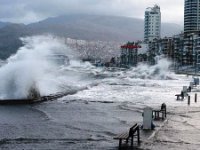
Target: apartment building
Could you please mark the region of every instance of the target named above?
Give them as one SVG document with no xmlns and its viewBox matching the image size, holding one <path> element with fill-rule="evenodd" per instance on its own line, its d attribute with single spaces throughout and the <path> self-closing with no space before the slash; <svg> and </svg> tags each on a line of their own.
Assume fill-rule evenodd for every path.
<svg viewBox="0 0 200 150">
<path fill-rule="evenodd" d="M 158 5 L 154 5 L 154 7 L 148 7 L 145 12 L 144 30 L 144 39 L 145 43 L 148 43 L 149 41 L 153 41 L 153 39 L 158 39 L 160 38 L 161 26 L 161 16 L 160 7 Z"/>
</svg>

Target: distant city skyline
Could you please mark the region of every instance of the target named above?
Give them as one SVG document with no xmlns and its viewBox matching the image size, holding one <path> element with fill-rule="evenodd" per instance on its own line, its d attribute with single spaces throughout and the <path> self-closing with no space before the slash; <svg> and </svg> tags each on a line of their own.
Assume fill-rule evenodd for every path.
<svg viewBox="0 0 200 150">
<path fill-rule="evenodd" d="M 164 22 L 175 23 L 183 26 L 184 14 L 184 0 L 125 0 L 64 0 L 66 1 L 60 0 L 28 0 L 30 1 L 24 0 L 0 0 L 0 21 L 6 21 L 20 23 L 26 23 L 26 24 L 39 21 L 46 18 L 55 16 L 68 14 L 73 13 L 82 13 L 91 14 L 106 15 L 119 16 L 132 17 L 137 18 L 144 19 L 144 12 L 147 7 L 151 7 L 155 4 L 159 5 L 161 10 L 162 20 L 160 21 Z"/>
</svg>

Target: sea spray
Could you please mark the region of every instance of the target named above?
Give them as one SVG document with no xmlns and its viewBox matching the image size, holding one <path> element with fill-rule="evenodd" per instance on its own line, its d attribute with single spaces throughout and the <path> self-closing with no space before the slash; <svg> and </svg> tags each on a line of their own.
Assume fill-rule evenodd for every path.
<svg viewBox="0 0 200 150">
<path fill-rule="evenodd" d="M 0 78 L 1 82 L 0 87 L 0 99 L 12 99 L 25 98 L 28 96 L 30 89 L 34 86 L 39 91 L 41 95 L 46 95 L 58 92 L 65 90 L 74 86 L 78 86 L 78 81 L 80 80 L 80 76 L 73 73 L 69 70 L 66 71 L 66 68 L 70 66 L 70 61 L 72 61 L 72 64 L 79 64 L 75 53 L 65 45 L 64 40 L 48 35 L 49 36 L 35 36 L 31 37 L 21 38 L 24 44 L 24 46 L 19 49 L 16 54 L 7 59 L 7 63 L 0 68 Z M 67 56 L 69 62 L 64 64 L 58 63 L 58 59 L 54 59 L 55 57 L 59 57 L 62 56 Z"/>
<path fill-rule="evenodd" d="M 109 78 L 106 82 L 110 80 L 118 82 L 124 78 L 136 79 L 134 78 L 145 79 L 167 79 L 172 78 L 169 70 L 170 62 L 165 59 L 159 60 L 157 64 L 153 66 L 149 66 L 145 64 L 140 64 L 136 67 L 126 70 L 117 69 L 113 72 L 114 71 L 107 71 L 107 69 L 93 67 L 89 62 L 81 62 L 78 58 L 76 53 L 66 46 L 65 41 L 61 38 L 54 37 L 49 35 L 47 36 L 35 36 L 31 37 L 21 38 L 24 44 L 24 46 L 19 49 L 16 54 L 7 59 L 7 63 L 0 68 L 0 78 L 1 82 L 0 87 L 0 99 L 7 98 L 26 98 L 29 94 L 30 89 L 33 87 L 42 95 L 46 95 L 69 90 L 75 88 L 79 88 L 86 87 L 91 85 L 96 84 L 98 78 L 102 82 L 101 78 Z M 60 61 L 64 59 L 66 61 Z"/>
<path fill-rule="evenodd" d="M 104 69 L 101 73 L 100 71 L 100 75 L 105 77 L 114 78 L 112 79 L 113 81 L 115 77 L 116 78 L 120 79 L 121 78 L 138 79 L 144 79 L 161 80 L 176 79 L 176 77 L 174 73 L 170 70 L 171 62 L 165 58 L 160 58 L 155 65 L 149 65 L 145 63 L 141 63 L 136 66 L 137 67 L 132 67 L 128 69 L 115 68 L 115 71 L 109 71 L 108 69 Z M 119 82 L 118 80 L 117 82 Z"/>
<path fill-rule="evenodd" d="M 171 71 L 170 73 L 169 67 L 171 66 L 171 62 L 168 60 L 164 58 L 160 59 L 159 59 L 156 64 L 152 66 L 145 64 L 140 64 L 136 67 L 131 68 L 127 73 L 129 77 L 134 78 L 151 79 L 157 79 L 162 80 L 163 78 L 163 80 L 171 78 L 172 79 L 173 77 L 171 75 Z"/>
</svg>

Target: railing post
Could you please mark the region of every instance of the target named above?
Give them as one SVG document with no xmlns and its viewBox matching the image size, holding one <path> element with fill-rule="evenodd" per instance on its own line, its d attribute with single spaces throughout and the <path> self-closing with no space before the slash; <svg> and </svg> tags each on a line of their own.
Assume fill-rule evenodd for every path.
<svg viewBox="0 0 200 150">
<path fill-rule="evenodd" d="M 140 144 L 140 130 L 138 125 L 137 130 L 137 132 L 138 144 Z"/>
<path fill-rule="evenodd" d="M 120 150 L 121 148 L 122 143 L 122 139 L 119 139 L 119 145 L 118 149 Z"/>
<path fill-rule="evenodd" d="M 188 105 L 190 105 L 190 96 L 188 96 Z"/>
<path fill-rule="evenodd" d="M 197 93 L 195 93 L 195 103 L 197 103 Z"/>
</svg>

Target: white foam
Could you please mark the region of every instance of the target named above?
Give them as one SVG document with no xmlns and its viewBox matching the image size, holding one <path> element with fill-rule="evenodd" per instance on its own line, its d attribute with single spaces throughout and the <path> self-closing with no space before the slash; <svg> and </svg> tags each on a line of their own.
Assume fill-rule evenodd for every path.
<svg viewBox="0 0 200 150">
<path fill-rule="evenodd" d="M 34 85 L 40 93 L 41 95 L 45 95 L 58 92 L 71 87 L 77 86 L 78 80 L 80 80 L 79 75 L 75 73 L 73 74 L 69 71 L 64 70 L 67 68 L 79 67 L 83 67 L 85 65 L 79 63 L 76 57 L 76 55 L 71 49 L 67 47 L 62 39 L 48 35 L 49 36 L 37 36 L 22 38 L 24 46 L 19 49 L 16 54 L 10 57 L 7 61 L 8 63 L 4 65 L 0 68 L 0 78 L 1 82 L 0 87 L 0 98 L 22 98 L 27 97 L 30 88 Z M 67 56 L 71 62 L 71 65 L 63 64 L 58 63 L 59 60 L 53 58 L 57 54 Z M 89 66 L 89 64 L 86 65 Z"/>
</svg>

